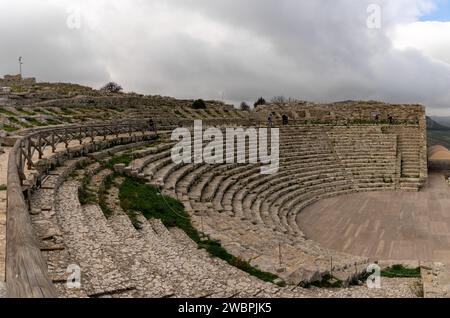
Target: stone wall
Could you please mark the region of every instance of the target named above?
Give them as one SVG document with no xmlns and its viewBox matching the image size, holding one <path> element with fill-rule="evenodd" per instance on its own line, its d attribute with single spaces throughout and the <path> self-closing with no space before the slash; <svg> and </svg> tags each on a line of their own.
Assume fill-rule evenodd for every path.
<svg viewBox="0 0 450 318">
<path fill-rule="evenodd" d="M 256 110 L 255 114 L 258 118 L 266 120 L 271 112 L 275 119 L 280 118 L 284 113 L 288 116 L 290 120 L 309 122 L 315 122 L 344 124 L 351 122 L 357 123 L 360 122 L 389 122 L 389 116 L 396 122 L 407 122 L 411 124 L 420 124 L 425 126 L 426 122 L 425 113 L 425 108 L 420 105 L 395 105 L 376 102 L 354 102 L 323 104 L 318 104 L 302 102 L 297 103 L 277 104 L 270 104 L 261 108 Z"/>
<path fill-rule="evenodd" d="M 304 102 L 300 102 L 280 104 L 270 104 L 259 108 L 253 114 L 254 118 L 266 122 L 271 113 L 275 124 L 281 123 L 281 116 L 288 115 L 290 124 L 315 124 L 338 125 L 372 125 L 377 124 L 384 127 L 383 130 L 389 133 L 398 134 L 399 144 L 406 144 L 404 147 L 412 149 L 415 144 L 420 160 L 420 173 L 419 177 L 423 183 L 428 176 L 426 118 L 425 107 L 420 105 L 390 104 L 368 101 L 370 102 L 348 101 L 348 102 L 325 104 L 319 104 Z M 413 146 L 408 144 L 408 140 L 412 141 Z"/>
<path fill-rule="evenodd" d="M 36 79 L 32 77 L 33 78 L 22 78 L 20 74 L 16 75 L 6 75 L 2 78 L 0 78 L 0 87 L 7 87 L 17 85 L 23 85 L 28 86 L 36 84 Z"/>
</svg>

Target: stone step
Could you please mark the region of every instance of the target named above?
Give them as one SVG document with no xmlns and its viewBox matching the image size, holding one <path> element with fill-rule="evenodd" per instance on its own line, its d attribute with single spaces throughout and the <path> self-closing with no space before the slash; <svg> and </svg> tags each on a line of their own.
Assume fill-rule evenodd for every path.
<svg viewBox="0 0 450 318">
<path fill-rule="evenodd" d="M 421 264 L 421 277 L 423 286 L 424 296 L 426 298 L 450 298 L 450 272 L 448 264 L 426 262 Z"/>
</svg>

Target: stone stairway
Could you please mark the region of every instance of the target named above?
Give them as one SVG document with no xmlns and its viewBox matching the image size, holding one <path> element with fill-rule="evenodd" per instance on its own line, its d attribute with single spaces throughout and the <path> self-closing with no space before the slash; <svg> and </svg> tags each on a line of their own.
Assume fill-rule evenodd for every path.
<svg viewBox="0 0 450 318">
<path fill-rule="evenodd" d="M 273 272 L 294 283 L 300 283 L 302 279 L 318 279 L 335 267 L 336 271 L 344 273 L 346 268 L 351 268 L 346 279 L 350 280 L 360 272 L 365 260 L 337 254 L 331 267 L 332 253 L 324 251 L 307 240 L 302 239 L 302 234 L 290 211 L 303 203 L 309 204 L 326 197 L 355 191 L 330 150 L 329 145 L 320 140 L 324 135 L 308 133 L 302 139 L 297 135 L 298 131 L 294 131 L 283 139 L 282 154 L 282 165 L 286 170 L 274 176 L 261 176 L 259 165 L 175 165 L 170 160 L 168 150 L 150 155 L 142 161 L 150 164 L 143 170 L 151 182 L 164 188 L 166 193 L 180 199 L 185 205 L 187 211 L 191 213 L 195 224 L 212 237 L 219 240 L 234 255 L 242 257 L 263 270 Z M 287 251 L 285 264 L 279 265 L 279 249 Z M 298 260 L 303 260 L 302 266 L 307 271 L 298 275 Z M 319 260 L 321 255 L 327 255 L 324 261 Z"/>
</svg>

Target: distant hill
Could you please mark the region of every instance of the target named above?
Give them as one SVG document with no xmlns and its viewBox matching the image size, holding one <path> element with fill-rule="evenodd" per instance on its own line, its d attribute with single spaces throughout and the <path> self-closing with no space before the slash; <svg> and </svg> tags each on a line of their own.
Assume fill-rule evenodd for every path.
<svg viewBox="0 0 450 318">
<path fill-rule="evenodd" d="M 437 121 L 433 118 L 429 117 L 427 117 L 427 129 L 430 130 L 449 131 L 450 131 L 450 117 L 447 119 L 449 119 L 448 126 Z M 444 118 L 443 116 L 442 118 Z"/>
<path fill-rule="evenodd" d="M 443 126 L 450 127 L 450 116 L 444 117 L 446 116 L 439 117 L 441 116 L 430 116 L 430 119 L 437 123 L 438 124 Z"/>
</svg>

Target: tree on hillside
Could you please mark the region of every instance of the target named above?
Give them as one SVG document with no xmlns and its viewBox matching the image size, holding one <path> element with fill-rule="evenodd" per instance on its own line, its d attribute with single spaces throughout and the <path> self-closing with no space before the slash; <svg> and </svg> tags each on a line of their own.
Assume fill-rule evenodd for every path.
<svg viewBox="0 0 450 318">
<path fill-rule="evenodd" d="M 240 109 L 243 111 L 249 111 L 251 110 L 250 105 L 249 106 L 246 102 L 242 102 L 240 105 Z"/>
<path fill-rule="evenodd" d="M 101 90 L 110 93 L 120 93 L 122 91 L 122 87 L 118 84 L 114 82 L 110 82 L 101 88 Z"/>
<path fill-rule="evenodd" d="M 206 109 L 206 103 L 201 99 L 197 99 L 199 100 L 195 100 L 192 105 L 192 108 L 197 109 Z"/>
<path fill-rule="evenodd" d="M 266 102 L 264 98 L 262 97 L 260 97 L 254 104 L 254 106 L 255 108 L 266 104 Z"/>
</svg>

